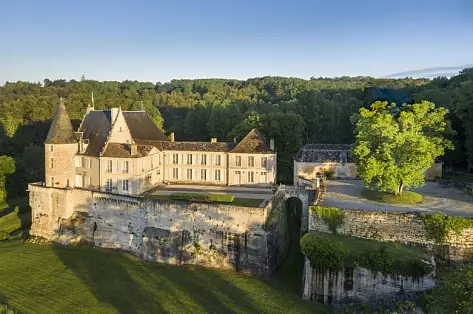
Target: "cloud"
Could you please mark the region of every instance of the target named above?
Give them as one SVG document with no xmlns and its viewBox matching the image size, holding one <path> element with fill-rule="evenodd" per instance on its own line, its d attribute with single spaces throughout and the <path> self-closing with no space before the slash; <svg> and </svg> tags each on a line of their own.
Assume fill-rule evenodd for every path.
<svg viewBox="0 0 473 314">
<path fill-rule="evenodd" d="M 387 78 L 396 78 L 415 77 L 422 78 L 420 77 L 427 78 L 434 78 L 440 76 L 446 76 L 448 77 L 456 75 L 462 70 L 469 67 L 473 67 L 473 64 L 468 64 L 464 65 L 447 67 L 436 67 L 421 69 L 402 72 L 395 73 L 384 76 Z"/>
</svg>

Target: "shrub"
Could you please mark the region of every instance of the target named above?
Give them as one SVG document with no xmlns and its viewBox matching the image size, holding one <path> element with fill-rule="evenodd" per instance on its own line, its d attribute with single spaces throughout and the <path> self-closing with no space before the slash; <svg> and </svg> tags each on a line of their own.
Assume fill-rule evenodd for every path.
<svg viewBox="0 0 473 314">
<path fill-rule="evenodd" d="M 188 201 L 193 199 L 196 200 L 208 201 L 215 202 L 232 203 L 234 201 L 234 197 L 235 198 L 233 194 L 211 194 L 191 193 L 173 193 L 170 195 L 170 199 L 175 200 L 181 200 Z"/>
<path fill-rule="evenodd" d="M 323 172 L 323 173 L 325 177 L 327 180 L 331 180 L 335 178 L 334 176 L 335 172 L 334 170 L 330 168 L 326 169 L 324 167 Z"/>
<path fill-rule="evenodd" d="M 449 233 L 453 232 L 459 235 L 467 228 L 473 228 L 473 219 L 466 218 L 460 217 L 450 217 L 443 213 L 423 213 L 419 215 L 424 224 L 428 238 L 434 241 L 439 244 L 444 243 Z"/>
<path fill-rule="evenodd" d="M 301 251 L 310 261 L 313 267 L 321 269 L 331 269 L 335 270 L 343 268 L 348 254 L 346 249 L 341 242 L 333 241 L 323 237 L 316 237 L 310 234 L 305 234 L 300 241 Z"/>
<path fill-rule="evenodd" d="M 0 241 L 7 240 L 9 239 L 9 233 L 5 231 L 0 231 Z"/>
<path fill-rule="evenodd" d="M 315 206 L 311 206 L 310 209 L 316 216 L 321 217 L 324 222 L 333 233 L 336 234 L 337 232 L 337 228 L 343 224 L 344 217 L 344 213 L 340 208 L 330 207 Z"/>
</svg>

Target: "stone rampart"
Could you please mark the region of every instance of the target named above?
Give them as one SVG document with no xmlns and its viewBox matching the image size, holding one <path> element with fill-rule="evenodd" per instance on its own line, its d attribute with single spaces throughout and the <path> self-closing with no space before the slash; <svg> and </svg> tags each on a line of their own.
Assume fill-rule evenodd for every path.
<svg viewBox="0 0 473 314">
<path fill-rule="evenodd" d="M 423 222 L 418 213 L 388 212 L 378 211 L 355 210 L 343 209 L 344 216 L 343 223 L 336 229 L 339 234 L 381 241 L 398 242 L 427 247 L 440 246 L 427 237 L 427 230 Z M 452 260 L 463 260 L 468 258 L 473 252 L 473 229 L 464 229 L 461 234 L 450 233 L 442 246 L 446 251 L 446 257 Z M 318 217 L 313 212 L 309 210 L 309 230 L 312 232 L 331 232 L 322 217 Z"/>
<path fill-rule="evenodd" d="M 29 188 L 32 217 L 31 235 L 64 244 L 83 242 L 91 243 L 96 246 L 130 251 L 144 260 L 181 265 L 190 264 L 223 268 L 229 268 L 268 278 L 276 268 L 280 254 L 274 252 L 286 249 L 285 234 L 280 234 L 279 225 L 265 226 L 268 215 L 273 208 L 278 210 L 283 207 L 284 197 L 276 197 L 263 208 L 258 208 L 202 203 L 173 202 L 117 195 L 78 189 L 70 189 L 48 188 L 32 184 Z"/>
</svg>

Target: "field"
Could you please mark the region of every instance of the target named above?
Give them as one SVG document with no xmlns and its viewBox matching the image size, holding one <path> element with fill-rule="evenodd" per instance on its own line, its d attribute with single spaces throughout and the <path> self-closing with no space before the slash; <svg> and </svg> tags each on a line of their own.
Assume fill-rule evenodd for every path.
<svg viewBox="0 0 473 314">
<path fill-rule="evenodd" d="M 264 280 L 227 271 L 197 267 L 182 267 L 142 262 L 135 257 L 127 253 L 88 247 L 67 247 L 58 245 L 23 243 L 18 235 L 6 241 L 0 241 L 0 304 L 5 304 L 23 313 L 192 313 L 327 313 L 327 308 L 321 305 L 302 300 L 299 295 L 302 257 L 299 251 L 298 231 L 292 222 L 292 244 L 288 259 L 274 277 L 269 280 Z"/>
</svg>

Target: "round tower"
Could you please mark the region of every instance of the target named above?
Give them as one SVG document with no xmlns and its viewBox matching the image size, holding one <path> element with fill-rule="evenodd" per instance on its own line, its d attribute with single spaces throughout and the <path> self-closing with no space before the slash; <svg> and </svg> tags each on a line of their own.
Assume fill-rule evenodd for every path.
<svg viewBox="0 0 473 314">
<path fill-rule="evenodd" d="M 49 130 L 45 143 L 45 182 L 47 187 L 58 187 L 62 188 L 74 186 L 75 170 L 74 157 L 78 150 L 78 142 L 73 130 L 71 122 L 66 110 L 64 103 L 61 97 Z"/>
</svg>

